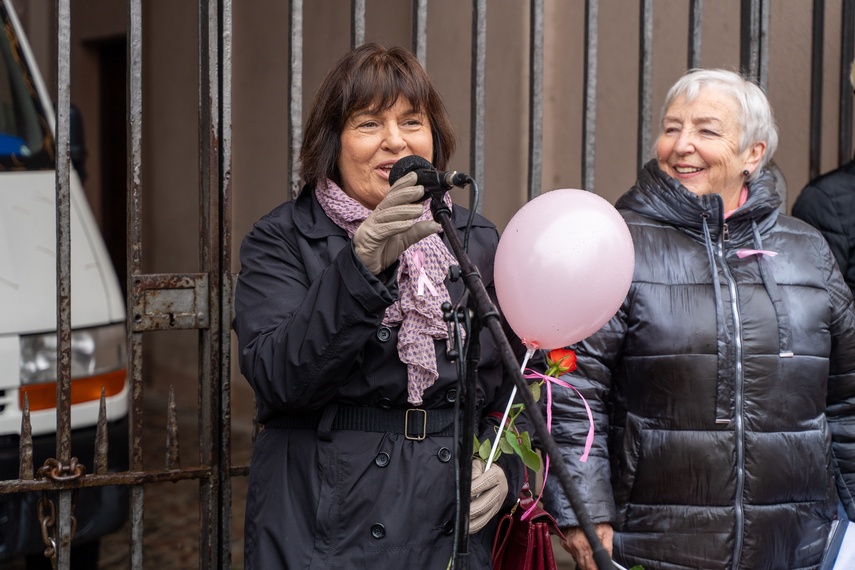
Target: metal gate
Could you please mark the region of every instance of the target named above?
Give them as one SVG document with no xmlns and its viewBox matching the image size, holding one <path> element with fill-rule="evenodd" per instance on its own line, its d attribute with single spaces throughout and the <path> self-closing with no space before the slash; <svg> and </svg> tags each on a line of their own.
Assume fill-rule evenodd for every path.
<svg viewBox="0 0 855 570">
<path fill-rule="evenodd" d="M 183 480 L 198 480 L 200 502 L 199 569 L 231 568 L 231 478 L 248 475 L 249 465 L 231 465 L 230 330 L 234 276 L 230 273 L 232 245 L 231 224 L 232 0 L 199 0 L 199 219 L 199 259 L 196 273 L 146 274 L 142 272 L 141 222 L 143 193 L 141 185 L 142 79 L 142 0 L 128 0 L 127 233 L 127 346 L 130 389 L 129 470 L 108 474 L 103 395 L 94 465 L 79 465 L 71 448 L 70 389 L 71 304 L 70 275 L 70 57 L 71 35 L 70 0 L 56 0 L 57 57 L 56 198 L 57 210 L 58 356 L 56 457 L 39 466 L 33 466 L 29 411 L 24 407 L 21 431 L 19 479 L 0 482 L 0 494 L 56 492 L 57 504 L 43 503 L 40 511 L 47 547 L 54 550 L 58 569 L 69 569 L 75 495 L 82 488 L 120 485 L 129 488 L 130 568 L 143 569 L 143 500 L 147 484 Z M 167 436 L 169 442 L 165 468 L 144 471 L 142 439 L 143 415 L 142 350 L 144 332 L 182 329 L 199 330 L 199 465 L 183 468 L 178 453 L 174 400 L 170 402 Z M 531 0 L 529 99 L 528 197 L 533 199 L 540 192 L 542 153 L 544 0 Z M 470 171 L 477 181 L 484 177 L 485 76 L 487 0 L 472 0 Z M 584 85 L 582 176 L 584 188 L 595 191 L 594 171 L 598 48 L 598 30 L 607 28 L 608 22 L 598 22 L 598 0 L 585 0 Z M 302 135 L 303 0 L 290 0 L 289 45 L 289 181 L 292 198 L 301 188 L 297 163 Z M 767 86 L 771 0 L 741 0 L 741 59 L 743 71 Z M 638 0 L 640 40 L 638 67 L 638 165 L 651 145 L 653 0 Z M 810 175 L 818 175 L 825 1 L 813 0 Z M 842 1 L 841 69 L 840 125 L 852 125 L 852 98 L 847 87 L 855 30 L 855 1 Z M 412 51 L 425 62 L 428 0 L 412 0 Z M 688 68 L 700 63 L 703 0 L 690 0 Z M 365 39 L 366 0 L 351 0 L 351 45 L 360 45 Z M 839 145 L 840 163 L 851 157 L 851 129 L 840 128 Z"/>
<path fill-rule="evenodd" d="M 141 227 L 142 223 L 141 161 L 142 105 L 142 1 L 128 1 L 128 104 L 127 131 L 128 152 L 127 207 L 127 347 L 130 390 L 128 470 L 108 474 L 105 399 L 102 392 L 94 465 L 80 465 L 71 448 L 71 368 L 70 117 L 70 71 L 71 13 L 69 0 L 56 1 L 57 58 L 56 187 L 57 251 L 57 434 L 56 455 L 41 466 L 33 466 L 29 407 L 24 402 L 20 444 L 19 480 L 0 482 L 0 493 L 44 493 L 38 513 L 48 556 L 54 555 L 57 569 L 70 568 L 70 546 L 75 527 L 74 511 L 77 492 L 84 488 L 119 485 L 129 488 L 130 568 L 143 569 L 143 502 L 146 485 L 165 481 L 198 480 L 200 501 L 199 568 L 230 568 L 231 476 L 247 475 L 249 467 L 230 465 L 229 368 L 232 276 L 229 269 L 231 247 L 229 185 L 231 162 L 231 1 L 199 1 L 199 140 L 201 177 L 199 191 L 199 259 L 197 272 L 184 274 L 143 274 L 142 269 Z M 142 344 L 144 331 L 199 329 L 199 465 L 181 468 L 177 444 L 177 423 L 174 401 L 170 396 L 167 463 L 162 470 L 143 470 L 143 419 Z"/>
</svg>

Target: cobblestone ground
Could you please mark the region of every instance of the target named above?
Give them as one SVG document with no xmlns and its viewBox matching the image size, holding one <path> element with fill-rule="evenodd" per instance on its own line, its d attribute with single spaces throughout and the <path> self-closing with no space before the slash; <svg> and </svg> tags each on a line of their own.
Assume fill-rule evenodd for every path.
<svg viewBox="0 0 855 570">
<path fill-rule="evenodd" d="M 146 485 L 144 493 L 143 548 L 144 568 L 160 570 L 183 570 L 199 568 L 198 554 L 199 518 L 199 481 L 181 481 Z M 146 396 L 144 431 L 144 469 L 160 469 L 164 467 L 166 452 L 166 406 L 164 398 Z M 232 569 L 243 570 L 243 527 L 247 477 L 233 477 L 232 482 Z M 127 523 L 121 530 L 102 538 L 99 559 L 99 570 L 125 570 L 129 568 L 129 527 Z M 198 465 L 198 419 L 195 409 L 179 413 L 179 437 L 182 467 Z M 233 426 L 232 465 L 242 465 L 249 462 L 251 443 L 249 426 Z M 554 541 L 554 550 L 559 570 L 572 570 L 576 567 L 567 553 Z M 16 559 L 4 565 L 2 570 L 25 570 L 24 561 Z"/>
</svg>

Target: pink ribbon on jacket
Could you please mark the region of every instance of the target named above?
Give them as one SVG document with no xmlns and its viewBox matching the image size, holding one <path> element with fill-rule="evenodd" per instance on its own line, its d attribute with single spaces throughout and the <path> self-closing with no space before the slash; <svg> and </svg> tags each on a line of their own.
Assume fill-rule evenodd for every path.
<svg viewBox="0 0 855 570">
<path fill-rule="evenodd" d="M 552 389 L 551 385 L 554 383 L 574 390 L 578 394 L 585 406 L 589 421 L 589 428 L 583 453 L 579 459 L 581 462 L 586 462 L 593 443 L 594 435 L 594 424 L 592 412 L 584 396 L 574 387 L 568 383 L 554 377 L 548 376 L 530 369 L 526 369 L 528 373 L 523 376 L 528 379 L 538 378 L 546 381 L 547 395 L 547 428 L 551 434 L 552 414 Z M 543 483 L 540 494 L 530 509 L 528 509 L 521 517 L 521 521 L 529 516 L 539 502 L 542 497 L 548 475 L 549 465 L 549 456 L 546 455 Z"/>
<path fill-rule="evenodd" d="M 745 249 L 741 249 L 736 252 L 737 256 L 741 259 L 751 255 L 767 255 L 773 257 L 777 255 L 777 252 L 765 250 Z"/>
<path fill-rule="evenodd" d="M 419 274 L 417 285 L 417 295 L 421 297 L 424 293 L 424 289 L 426 285 L 432 296 L 437 297 L 439 294 L 433 284 L 430 280 L 424 268 L 424 252 L 420 249 L 416 249 L 412 255 L 413 263 Z"/>
</svg>

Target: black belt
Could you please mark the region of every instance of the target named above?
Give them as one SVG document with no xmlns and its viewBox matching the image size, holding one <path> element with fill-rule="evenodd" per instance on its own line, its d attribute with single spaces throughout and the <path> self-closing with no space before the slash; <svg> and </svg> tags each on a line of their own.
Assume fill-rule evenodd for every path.
<svg viewBox="0 0 855 570">
<path fill-rule="evenodd" d="M 334 415 L 331 420 L 330 430 L 349 430 L 404 434 L 407 439 L 422 440 L 428 435 L 441 436 L 452 436 L 454 431 L 454 408 L 444 408 L 424 410 L 419 408 L 404 409 L 385 409 L 364 407 L 340 406 L 328 407 L 326 410 L 302 414 L 288 414 L 277 417 L 264 424 L 265 429 L 318 429 L 326 413 L 328 421 L 331 411 Z"/>
</svg>

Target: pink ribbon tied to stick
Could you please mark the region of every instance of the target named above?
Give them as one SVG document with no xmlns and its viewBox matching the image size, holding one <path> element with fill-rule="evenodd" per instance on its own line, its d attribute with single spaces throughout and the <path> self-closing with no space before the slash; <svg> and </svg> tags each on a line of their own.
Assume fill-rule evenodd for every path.
<svg viewBox="0 0 855 570">
<path fill-rule="evenodd" d="M 586 462 L 593 443 L 594 435 L 594 424 L 592 412 L 586 400 L 578 390 L 570 384 L 557 378 L 527 369 L 524 378 L 531 379 L 537 378 L 545 381 L 547 390 L 547 428 L 551 434 L 552 416 L 552 384 L 554 383 L 574 390 L 581 399 L 585 406 L 589 422 L 589 427 L 583 453 L 579 459 L 582 462 Z M 521 518 L 523 520 L 529 516 L 542 497 L 548 475 L 549 467 L 549 456 L 546 454 L 543 482 L 539 496 L 531 508 L 524 513 Z"/>
</svg>

